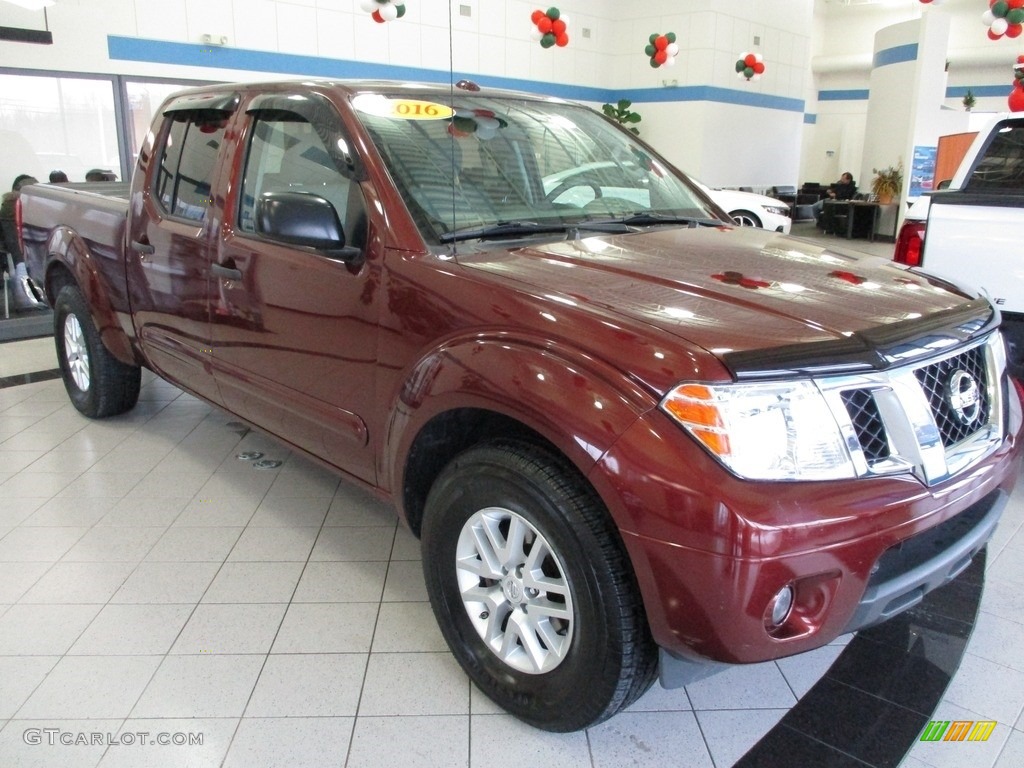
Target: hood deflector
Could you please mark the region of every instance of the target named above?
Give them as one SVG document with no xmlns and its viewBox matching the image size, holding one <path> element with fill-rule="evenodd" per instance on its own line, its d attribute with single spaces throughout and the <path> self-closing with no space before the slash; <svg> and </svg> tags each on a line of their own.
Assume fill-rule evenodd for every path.
<svg viewBox="0 0 1024 768">
<path fill-rule="evenodd" d="M 854 332 L 844 338 L 772 348 L 725 353 L 721 358 L 737 380 L 771 379 L 832 374 L 845 374 L 885 369 L 891 366 L 929 357 L 953 346 L 989 333 L 999 325 L 1001 317 L 986 298 L 979 298 L 953 308 L 925 317 Z"/>
</svg>

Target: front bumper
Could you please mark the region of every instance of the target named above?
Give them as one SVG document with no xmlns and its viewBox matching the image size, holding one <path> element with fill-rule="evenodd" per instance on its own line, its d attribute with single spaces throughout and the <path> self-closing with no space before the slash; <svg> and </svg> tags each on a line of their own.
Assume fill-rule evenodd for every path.
<svg viewBox="0 0 1024 768">
<path fill-rule="evenodd" d="M 753 663 L 795 654 L 824 645 L 844 633 L 875 623 L 908 608 L 926 593 L 954 577 L 989 538 L 1020 472 L 1022 427 L 1019 401 L 1014 397 L 1006 437 L 994 452 L 947 480 L 928 486 L 909 474 L 825 482 L 750 482 L 730 475 L 658 411 L 643 416 L 618 442 L 591 473 L 591 479 L 609 505 L 634 566 L 655 642 L 672 657 L 701 662 Z M 796 591 L 793 612 L 782 627 L 772 627 L 767 617 L 773 596 L 788 583 Z"/>
</svg>

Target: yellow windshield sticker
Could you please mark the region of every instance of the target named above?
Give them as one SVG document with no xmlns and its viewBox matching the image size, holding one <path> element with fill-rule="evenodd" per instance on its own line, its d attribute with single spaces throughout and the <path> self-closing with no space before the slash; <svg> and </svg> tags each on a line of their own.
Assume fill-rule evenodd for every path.
<svg viewBox="0 0 1024 768">
<path fill-rule="evenodd" d="M 439 103 L 410 99 L 389 99 L 375 94 L 362 94 L 353 99 L 353 106 L 359 110 L 376 116 L 407 120 L 439 120 L 451 118 L 454 113 L 450 107 Z"/>
</svg>

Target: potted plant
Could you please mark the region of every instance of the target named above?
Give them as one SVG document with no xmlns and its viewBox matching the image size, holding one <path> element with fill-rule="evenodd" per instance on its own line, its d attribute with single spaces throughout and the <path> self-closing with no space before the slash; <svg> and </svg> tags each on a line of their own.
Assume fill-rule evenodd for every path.
<svg viewBox="0 0 1024 768">
<path fill-rule="evenodd" d="M 972 89 L 968 89 L 962 100 L 963 105 L 966 111 L 971 111 L 976 102 L 976 99 L 971 90 Z"/>
<path fill-rule="evenodd" d="M 896 166 L 891 166 L 881 169 L 873 169 L 874 177 L 872 181 L 872 191 L 878 202 L 882 204 L 890 204 L 893 199 L 898 197 L 902 189 L 903 181 L 903 173 L 902 162 Z"/>
<path fill-rule="evenodd" d="M 639 123 L 642 119 L 639 113 L 630 110 L 632 102 L 626 99 L 620 99 L 616 105 L 608 103 L 602 105 L 603 113 L 620 124 L 627 127 L 629 131 L 635 135 L 639 135 L 639 131 L 633 124 Z"/>
</svg>

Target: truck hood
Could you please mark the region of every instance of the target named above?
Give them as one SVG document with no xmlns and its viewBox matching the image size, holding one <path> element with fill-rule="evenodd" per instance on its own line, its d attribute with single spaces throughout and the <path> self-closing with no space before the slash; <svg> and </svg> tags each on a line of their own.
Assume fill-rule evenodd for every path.
<svg viewBox="0 0 1024 768">
<path fill-rule="evenodd" d="M 602 236 L 458 255 L 460 265 L 515 282 L 561 311 L 597 311 L 635 329 L 639 323 L 710 351 L 737 375 L 761 369 L 778 371 L 778 358 L 790 358 L 794 367 L 865 368 L 892 363 L 877 354 L 875 337 L 884 336 L 890 346 L 942 326 L 963 325 L 965 312 L 973 318 L 970 334 L 990 325 L 996 314 L 987 303 L 947 283 L 908 271 L 881 258 L 834 250 L 805 240 L 756 229 L 727 227 L 666 228 L 625 235 Z"/>
</svg>

